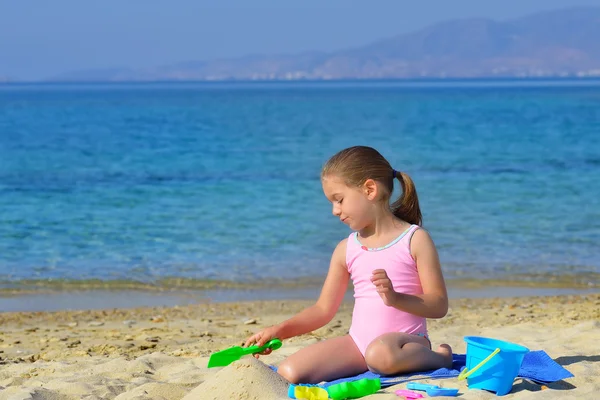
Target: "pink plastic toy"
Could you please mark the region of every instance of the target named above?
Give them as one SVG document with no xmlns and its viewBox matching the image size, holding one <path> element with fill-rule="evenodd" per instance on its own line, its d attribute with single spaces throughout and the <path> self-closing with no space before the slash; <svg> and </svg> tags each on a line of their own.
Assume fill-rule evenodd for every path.
<svg viewBox="0 0 600 400">
<path fill-rule="evenodd" d="M 410 390 L 403 389 L 401 389 L 394 392 L 399 396 L 403 396 L 406 400 L 410 400 L 419 399 L 425 397 L 421 394 Z"/>
</svg>

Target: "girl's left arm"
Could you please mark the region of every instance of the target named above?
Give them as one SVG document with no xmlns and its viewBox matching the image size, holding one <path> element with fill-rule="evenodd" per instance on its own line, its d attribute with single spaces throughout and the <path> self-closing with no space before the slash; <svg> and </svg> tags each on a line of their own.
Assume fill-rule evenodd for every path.
<svg viewBox="0 0 600 400">
<path fill-rule="evenodd" d="M 415 259 L 420 280 L 424 294 L 416 295 L 395 292 L 390 281 L 389 286 L 391 290 L 387 295 L 389 296 L 389 305 L 406 312 L 426 318 L 441 318 L 445 316 L 448 310 L 448 298 L 447 291 L 441 268 L 438 254 L 435 245 L 427 231 L 423 229 L 419 229 L 413 233 L 410 246 L 411 255 Z M 386 291 L 385 282 L 383 291 Z M 385 278 L 389 281 L 386 274 Z"/>
</svg>

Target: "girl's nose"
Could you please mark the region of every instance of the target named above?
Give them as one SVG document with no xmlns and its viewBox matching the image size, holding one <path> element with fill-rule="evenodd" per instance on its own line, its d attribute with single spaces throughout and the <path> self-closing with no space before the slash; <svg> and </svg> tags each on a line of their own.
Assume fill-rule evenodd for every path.
<svg viewBox="0 0 600 400">
<path fill-rule="evenodd" d="M 341 208 L 336 205 L 334 205 L 332 209 L 332 211 L 333 215 L 338 216 L 341 214 Z"/>
</svg>

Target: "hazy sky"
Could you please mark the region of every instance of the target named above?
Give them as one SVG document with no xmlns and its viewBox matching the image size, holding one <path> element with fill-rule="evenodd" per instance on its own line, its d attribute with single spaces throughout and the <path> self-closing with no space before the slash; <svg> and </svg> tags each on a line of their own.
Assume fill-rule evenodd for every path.
<svg viewBox="0 0 600 400">
<path fill-rule="evenodd" d="M 0 0 L 0 75 L 23 79 L 35 79 L 80 69 L 156 66 L 183 61 L 240 56 L 253 53 L 292 53 L 308 50 L 330 51 L 369 43 L 375 40 L 415 30 L 442 20 L 469 17 L 488 17 L 500 20 L 515 18 L 535 12 L 578 5 L 600 6 L 600 0 L 422 0 L 418 1 L 396 0 L 212 0 L 113 0 L 93 1 L 71 0 L 32 1 L 24 0 Z"/>
</svg>

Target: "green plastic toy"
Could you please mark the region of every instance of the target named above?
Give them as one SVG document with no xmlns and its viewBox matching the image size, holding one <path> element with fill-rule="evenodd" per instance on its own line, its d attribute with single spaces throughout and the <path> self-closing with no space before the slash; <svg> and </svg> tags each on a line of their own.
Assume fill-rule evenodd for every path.
<svg viewBox="0 0 600 400">
<path fill-rule="evenodd" d="M 366 396 L 374 393 L 381 389 L 381 383 L 379 378 L 373 379 L 365 378 L 359 380 L 331 385 L 326 388 L 330 398 L 334 400 L 350 399 L 354 399 Z"/>
<path fill-rule="evenodd" d="M 281 340 L 277 339 L 273 339 L 262 346 L 258 346 L 256 345 L 247 347 L 235 346 L 228 349 L 215 353 L 211 355 L 208 364 L 208 368 L 226 366 L 239 359 L 245 355 L 259 353 L 269 348 L 276 350 L 282 346 Z"/>
</svg>

